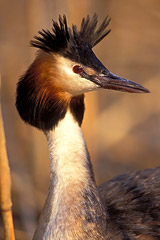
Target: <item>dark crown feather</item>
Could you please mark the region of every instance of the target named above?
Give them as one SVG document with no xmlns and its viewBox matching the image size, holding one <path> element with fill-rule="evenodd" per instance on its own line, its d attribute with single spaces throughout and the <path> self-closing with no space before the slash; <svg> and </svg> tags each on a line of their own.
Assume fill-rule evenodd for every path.
<svg viewBox="0 0 160 240">
<path fill-rule="evenodd" d="M 35 36 L 34 39 L 36 39 L 31 41 L 31 45 L 37 48 L 39 48 L 47 52 L 51 52 L 62 53 L 62 55 L 64 51 L 71 52 L 75 51 L 75 46 L 78 44 L 82 43 L 82 45 L 87 45 L 91 48 L 92 48 L 100 42 L 111 30 L 106 29 L 109 24 L 110 20 L 107 16 L 101 24 L 97 29 L 98 17 L 95 13 L 91 19 L 89 15 L 87 17 L 82 19 L 82 21 L 80 31 L 78 31 L 76 26 L 74 24 L 72 27 L 72 31 L 67 25 L 67 20 L 65 15 L 62 16 L 64 17 L 59 16 L 59 22 L 53 21 L 52 33 L 51 31 L 42 29 L 42 31 L 39 31 L 39 36 Z"/>
</svg>

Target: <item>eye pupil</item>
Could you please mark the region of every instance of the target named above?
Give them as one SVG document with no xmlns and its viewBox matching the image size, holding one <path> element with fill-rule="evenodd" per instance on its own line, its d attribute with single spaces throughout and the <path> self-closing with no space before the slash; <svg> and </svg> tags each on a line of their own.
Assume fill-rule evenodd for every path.
<svg viewBox="0 0 160 240">
<path fill-rule="evenodd" d="M 76 73 L 81 73 L 83 70 L 81 66 L 79 65 L 75 65 L 73 68 L 73 72 Z"/>
</svg>

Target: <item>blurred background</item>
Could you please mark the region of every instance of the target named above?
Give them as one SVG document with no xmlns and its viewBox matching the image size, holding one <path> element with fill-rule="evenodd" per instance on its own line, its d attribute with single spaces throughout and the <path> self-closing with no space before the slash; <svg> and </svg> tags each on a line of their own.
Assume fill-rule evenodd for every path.
<svg viewBox="0 0 160 240">
<path fill-rule="evenodd" d="M 36 223 L 48 191 L 49 175 L 49 165 L 47 143 L 43 133 L 23 123 L 19 116 L 15 107 L 15 94 L 17 81 L 33 60 L 35 55 L 36 49 L 29 47 L 29 42 L 40 29 L 52 29 L 52 19 L 56 20 L 59 14 L 67 14 L 69 25 L 74 23 L 80 26 L 82 17 L 96 12 L 99 16 L 100 23 L 107 14 L 112 18 L 110 26 L 112 31 L 94 50 L 97 56 L 109 70 L 118 75 L 141 84 L 150 90 L 151 94 L 131 94 L 106 90 L 85 94 L 86 110 L 83 125 L 83 130 L 94 167 L 96 179 L 98 184 L 117 175 L 128 171 L 159 166 L 160 162 L 160 60 L 160 0 L 136 0 L 132 1 L 124 0 L 103 0 L 99 1 L 93 0 L 83 0 L 79 1 L 71 0 L 26 0 L 18 1 L 0 0 L 0 69 L 2 81 L 2 106 L 8 154 L 12 177 L 13 214 L 16 233 L 16 239 L 28 240 L 32 238 Z M 2 225 L 1 223 L 0 239 L 3 239 Z"/>
</svg>

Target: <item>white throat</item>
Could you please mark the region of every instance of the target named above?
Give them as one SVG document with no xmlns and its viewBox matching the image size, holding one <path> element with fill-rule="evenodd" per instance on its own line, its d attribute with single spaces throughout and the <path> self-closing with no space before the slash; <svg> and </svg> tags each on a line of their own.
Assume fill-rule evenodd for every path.
<svg viewBox="0 0 160 240">
<path fill-rule="evenodd" d="M 101 216 L 105 224 L 105 211 L 102 203 L 99 197 L 98 191 L 94 181 L 94 179 L 88 153 L 81 129 L 79 125 L 75 120 L 69 110 L 64 117 L 53 130 L 46 133 L 49 146 L 51 163 L 50 168 L 50 182 L 49 193 L 43 210 L 40 219 L 38 226 L 33 239 L 36 240 L 60 240 L 99 239 L 100 235 L 96 233 L 101 231 L 95 228 L 105 228 L 100 221 L 97 224 L 97 215 Z"/>
<path fill-rule="evenodd" d="M 52 174 L 56 172 L 56 177 L 61 185 L 62 183 L 66 187 L 72 183 L 78 184 L 83 178 L 85 181 L 86 173 L 86 166 L 85 166 L 88 156 L 85 143 L 81 129 L 77 122 L 74 119 L 69 110 L 66 114 L 64 119 L 60 121 L 58 125 L 53 132 L 51 131 L 47 134 L 47 138 L 49 146 L 51 163 L 50 169 Z"/>
</svg>

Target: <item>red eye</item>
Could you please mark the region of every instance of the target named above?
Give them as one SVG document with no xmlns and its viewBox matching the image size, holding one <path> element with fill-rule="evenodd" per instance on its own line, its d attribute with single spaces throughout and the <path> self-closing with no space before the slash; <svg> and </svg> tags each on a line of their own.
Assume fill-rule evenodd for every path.
<svg viewBox="0 0 160 240">
<path fill-rule="evenodd" d="M 77 65 L 73 66 L 73 72 L 76 73 L 80 73 L 84 70 L 83 69 L 80 65 Z"/>
</svg>

